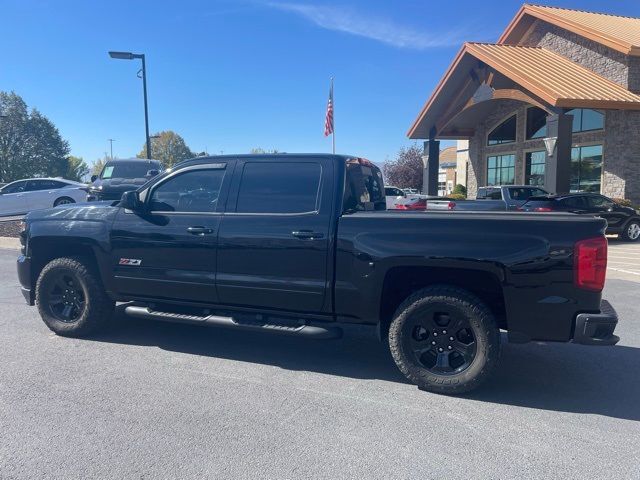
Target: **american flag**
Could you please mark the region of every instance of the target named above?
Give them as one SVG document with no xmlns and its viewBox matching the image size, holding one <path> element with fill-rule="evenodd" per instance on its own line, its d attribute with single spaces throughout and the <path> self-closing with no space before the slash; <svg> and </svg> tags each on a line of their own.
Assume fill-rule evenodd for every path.
<svg viewBox="0 0 640 480">
<path fill-rule="evenodd" d="M 324 137 L 328 136 L 334 132 L 333 104 L 333 79 L 331 83 L 328 102 L 327 107 L 325 120 Z"/>
</svg>

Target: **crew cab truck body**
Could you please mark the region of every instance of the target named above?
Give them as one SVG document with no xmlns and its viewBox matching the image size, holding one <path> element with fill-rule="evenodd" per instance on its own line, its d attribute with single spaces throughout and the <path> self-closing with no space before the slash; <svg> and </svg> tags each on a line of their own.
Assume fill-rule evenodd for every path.
<svg viewBox="0 0 640 480">
<path fill-rule="evenodd" d="M 502 186 L 479 187 L 477 193 L 475 200 L 453 200 L 449 199 L 431 200 L 427 202 L 427 210 L 484 211 L 516 211 L 532 196 L 546 195 L 548 193 L 539 187 L 526 185 L 506 185 Z"/>
<path fill-rule="evenodd" d="M 504 329 L 513 343 L 537 340 L 612 345 L 619 340 L 613 333 L 618 319 L 614 311 L 601 297 L 606 266 L 605 222 L 599 219 L 561 214 L 406 212 L 385 211 L 385 193 L 379 168 L 368 161 L 347 156 L 282 154 L 203 158 L 183 162 L 118 201 L 29 213 L 21 238 L 24 246 L 18 261 L 19 278 L 27 303 L 36 304 L 45 323 L 58 335 L 83 336 L 107 323 L 115 302 L 125 302 L 128 315 L 161 320 L 218 325 L 239 329 L 262 330 L 315 338 L 337 338 L 345 324 L 364 324 L 376 329 L 381 339 L 387 339 L 395 362 L 407 378 L 426 390 L 454 394 L 474 389 L 496 368 L 500 350 L 500 329 Z M 470 242 L 468 231 L 484 231 Z"/>
</svg>

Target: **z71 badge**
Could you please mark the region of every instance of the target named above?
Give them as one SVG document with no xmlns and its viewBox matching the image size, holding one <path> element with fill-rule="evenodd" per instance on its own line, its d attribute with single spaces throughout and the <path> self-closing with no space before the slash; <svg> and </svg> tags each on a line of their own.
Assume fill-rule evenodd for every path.
<svg viewBox="0 0 640 480">
<path fill-rule="evenodd" d="M 142 261 L 141 259 L 120 258 L 119 263 L 119 265 L 136 266 L 140 266 Z"/>
</svg>

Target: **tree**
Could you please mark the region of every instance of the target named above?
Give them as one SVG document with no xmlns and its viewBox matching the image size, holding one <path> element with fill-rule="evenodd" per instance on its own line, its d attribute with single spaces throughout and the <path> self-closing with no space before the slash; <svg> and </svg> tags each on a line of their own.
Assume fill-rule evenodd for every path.
<svg viewBox="0 0 640 480">
<path fill-rule="evenodd" d="M 29 112 L 26 103 L 21 97 L 14 92 L 0 92 L 0 111 L 4 117 L 0 119 L 0 181 L 7 182 L 22 178 L 45 176 L 65 176 L 68 166 L 69 145 L 61 136 L 54 124 L 37 110 L 33 109 Z"/>
<path fill-rule="evenodd" d="M 161 161 L 166 168 L 170 167 L 176 163 L 196 156 L 189 148 L 182 137 L 178 134 L 170 130 L 156 133 L 151 141 L 151 158 Z M 146 144 L 137 156 L 140 158 L 147 158 Z"/>
<path fill-rule="evenodd" d="M 81 157 L 69 156 L 67 159 L 67 169 L 64 178 L 77 181 L 83 181 L 90 171 L 88 166 Z"/>
<path fill-rule="evenodd" d="M 94 161 L 91 167 L 91 175 L 100 175 L 101 172 L 105 164 L 108 159 L 105 153 L 105 156 Z"/>
<path fill-rule="evenodd" d="M 268 149 L 266 150 L 262 148 L 258 147 L 254 148 L 253 147 L 250 151 L 251 154 L 274 154 L 281 153 L 276 149 Z"/>
<path fill-rule="evenodd" d="M 423 183 L 423 174 L 424 166 L 422 158 L 423 153 L 421 148 L 417 145 L 412 145 L 414 146 L 401 148 L 395 160 L 386 162 L 383 166 L 383 171 L 386 182 L 400 188 L 413 188 L 422 191 Z"/>
</svg>

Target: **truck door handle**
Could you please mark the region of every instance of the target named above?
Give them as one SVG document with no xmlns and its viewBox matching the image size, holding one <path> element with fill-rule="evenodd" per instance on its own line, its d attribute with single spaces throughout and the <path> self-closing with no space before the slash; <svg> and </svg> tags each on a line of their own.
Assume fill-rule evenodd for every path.
<svg viewBox="0 0 640 480">
<path fill-rule="evenodd" d="M 292 236 L 293 236 L 300 239 L 307 239 L 311 240 L 316 239 L 320 239 L 324 237 L 324 234 L 320 233 L 321 232 L 316 232 L 309 230 L 302 230 L 298 231 L 295 231 L 291 232 Z"/>
<path fill-rule="evenodd" d="M 194 235 L 201 235 L 212 234 L 214 229 L 205 227 L 200 226 L 194 226 L 186 228 L 188 232 Z"/>
</svg>

